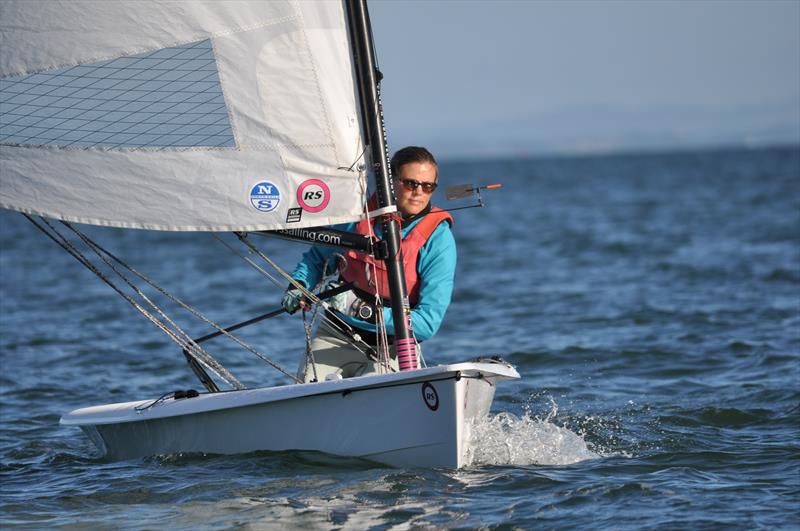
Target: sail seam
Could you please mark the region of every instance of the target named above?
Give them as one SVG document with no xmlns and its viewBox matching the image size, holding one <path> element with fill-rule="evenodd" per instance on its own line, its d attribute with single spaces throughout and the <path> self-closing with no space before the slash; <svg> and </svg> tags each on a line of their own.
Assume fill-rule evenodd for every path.
<svg viewBox="0 0 800 531">
<path fill-rule="evenodd" d="M 299 17 L 301 18 L 300 29 L 305 45 L 305 52 L 308 54 L 309 62 L 314 79 L 317 95 L 324 118 L 326 136 L 330 141 L 330 146 L 333 152 L 335 160 L 339 161 L 339 156 L 333 136 L 330 120 L 328 113 L 326 104 L 321 92 L 319 77 L 315 61 L 307 34 L 305 30 L 305 25 L 302 19 L 302 14 L 298 8 Z"/>
<path fill-rule="evenodd" d="M 265 230 L 273 230 L 284 227 L 277 223 L 269 224 L 239 226 L 213 225 L 188 225 L 182 226 L 158 224 L 127 223 L 104 220 L 90 217 L 70 216 L 63 215 L 58 212 L 51 212 L 27 208 L 21 208 L 5 201 L 0 201 L 0 208 L 3 208 L 26 214 L 55 219 L 72 223 L 87 224 L 106 227 L 183 232 L 253 232 Z M 310 221 L 304 224 L 300 224 L 295 228 L 303 228 L 324 225 L 331 225 L 353 221 L 353 216 L 341 215 L 343 216 L 329 217 Z"/>
<path fill-rule="evenodd" d="M 7 128 L 0 136 L 3 144 L 75 146 L 86 147 L 221 147 L 234 143 L 230 119 L 223 97 L 211 38 L 188 44 L 51 73 L 14 78 L 3 91 L 4 110 L 0 114 L 0 119 Z"/>
<path fill-rule="evenodd" d="M 226 76 L 221 68 L 219 68 L 215 39 L 209 39 L 211 46 L 211 53 L 213 58 L 220 84 L 220 93 L 221 93 L 230 126 L 234 144 L 233 148 L 236 149 L 240 148 L 238 138 L 239 138 L 238 131 L 237 122 L 229 104 L 229 100 L 227 96 L 226 83 L 222 81 Z"/>
<path fill-rule="evenodd" d="M 334 147 L 334 144 L 291 144 L 287 143 L 265 144 L 245 144 L 234 146 L 139 146 L 133 147 L 129 146 L 125 147 L 93 146 L 63 146 L 48 144 L 31 144 L 9 143 L 0 142 L 0 146 L 5 147 L 21 148 L 41 150 L 46 149 L 57 151 L 87 151 L 110 152 L 146 152 L 175 151 L 179 152 L 190 151 L 220 151 L 245 150 L 242 148 L 262 148 L 266 150 L 277 150 L 284 147 L 307 148 L 311 148 Z M 255 152 L 258 149 L 250 149 Z"/>
<path fill-rule="evenodd" d="M 105 55 L 82 59 L 78 62 L 68 62 L 45 65 L 40 65 L 33 69 L 14 71 L 0 76 L 0 80 L 12 77 L 37 74 L 53 70 L 85 65 L 156 51 L 161 49 L 175 47 L 199 41 L 232 35 L 285 23 L 301 17 L 299 12 L 292 15 L 288 15 L 272 21 L 254 24 L 224 31 L 208 33 L 184 39 L 162 43 L 159 46 L 120 50 L 111 55 Z"/>
</svg>

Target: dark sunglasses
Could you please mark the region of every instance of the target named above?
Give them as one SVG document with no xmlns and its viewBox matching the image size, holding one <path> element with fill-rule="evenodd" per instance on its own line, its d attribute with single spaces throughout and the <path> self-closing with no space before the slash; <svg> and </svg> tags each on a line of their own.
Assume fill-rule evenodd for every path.
<svg viewBox="0 0 800 531">
<path fill-rule="evenodd" d="M 402 184 L 406 190 L 410 191 L 414 191 L 421 186 L 424 193 L 430 194 L 434 192 L 438 186 L 438 183 L 434 182 L 421 182 L 416 180 L 410 179 L 398 179 Z"/>
</svg>

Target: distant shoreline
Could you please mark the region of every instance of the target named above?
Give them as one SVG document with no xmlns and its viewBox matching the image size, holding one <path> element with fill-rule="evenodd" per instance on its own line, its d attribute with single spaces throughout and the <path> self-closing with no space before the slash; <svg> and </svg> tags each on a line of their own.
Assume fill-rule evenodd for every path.
<svg viewBox="0 0 800 531">
<path fill-rule="evenodd" d="M 569 150 L 534 153 L 525 153 L 456 155 L 439 157 L 440 163 L 458 163 L 468 161 L 540 160 L 575 159 L 600 159 L 620 157 L 636 157 L 659 156 L 674 154 L 709 153 L 775 151 L 800 151 L 800 142 L 788 142 L 759 145 L 737 144 L 718 144 L 706 146 L 672 146 L 645 148 L 636 148 L 632 147 L 606 151 L 577 150 L 573 151 Z"/>
</svg>

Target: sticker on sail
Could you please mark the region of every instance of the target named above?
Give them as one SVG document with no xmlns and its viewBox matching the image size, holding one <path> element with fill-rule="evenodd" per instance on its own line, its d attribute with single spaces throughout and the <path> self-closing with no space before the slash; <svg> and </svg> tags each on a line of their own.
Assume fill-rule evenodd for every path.
<svg viewBox="0 0 800 531">
<path fill-rule="evenodd" d="M 286 219 L 286 223 L 293 223 L 301 221 L 302 213 L 302 208 L 298 207 L 294 207 L 290 209 L 289 207 Z"/>
<path fill-rule="evenodd" d="M 297 201 L 303 210 L 313 213 L 319 212 L 325 209 L 328 205 L 330 201 L 331 195 L 329 187 L 322 181 L 318 179 L 309 179 L 300 184 L 297 190 Z"/>
<path fill-rule="evenodd" d="M 279 188 L 274 184 L 268 181 L 263 181 L 254 185 L 250 192 L 250 200 L 253 207 L 262 212 L 271 212 L 277 208 L 281 200 L 281 196 Z"/>
<path fill-rule="evenodd" d="M 422 393 L 423 399 L 427 407 L 432 411 L 436 411 L 439 406 L 439 399 L 438 394 L 434 387 L 429 382 L 425 382 L 422 386 Z"/>
</svg>

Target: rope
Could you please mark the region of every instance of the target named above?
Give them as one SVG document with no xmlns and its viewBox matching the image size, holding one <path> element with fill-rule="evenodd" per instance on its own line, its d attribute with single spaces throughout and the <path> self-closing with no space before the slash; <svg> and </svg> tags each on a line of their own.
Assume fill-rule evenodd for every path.
<svg viewBox="0 0 800 531">
<path fill-rule="evenodd" d="M 259 352 L 255 348 L 241 340 L 207 317 L 197 310 L 173 295 L 157 284 L 144 274 L 139 272 L 92 240 L 66 222 L 61 222 L 81 238 L 84 242 L 88 246 L 134 290 L 174 327 L 178 330 L 187 338 L 189 343 L 193 343 L 191 337 L 161 311 L 156 304 L 151 301 L 111 263 L 102 255 L 104 254 L 135 275 L 166 297 L 180 306 L 202 321 L 228 337 L 241 347 L 250 352 L 275 369 L 296 381 L 296 377 L 280 366 Z"/>
<path fill-rule="evenodd" d="M 249 248 L 251 252 L 264 260 L 272 267 L 293 287 L 299 290 L 313 305 L 320 305 L 327 310 L 330 307 L 328 302 L 320 300 L 314 293 L 292 277 L 290 274 L 273 261 L 250 242 L 245 236 L 240 233 L 236 233 L 237 237 Z M 372 358 L 368 352 L 357 343 L 359 342 L 369 349 L 369 345 L 360 340 L 358 333 L 348 324 L 332 312 L 325 312 L 320 319 L 331 325 L 331 328 L 338 333 L 338 328 L 342 328 L 348 330 L 354 337 L 350 337 L 344 334 L 340 334 L 341 338 L 349 343 L 355 348 L 364 354 L 368 358 Z M 224 242 L 223 243 L 233 252 L 245 260 L 260 272 L 272 280 L 277 283 L 276 279 L 256 263 L 238 252 Z M 330 315 L 333 319 L 329 318 Z"/>
<path fill-rule="evenodd" d="M 311 319 L 306 318 L 308 313 L 305 307 L 302 312 L 303 324 L 306 341 L 306 349 L 305 353 L 306 361 L 306 367 L 311 366 L 313 373 L 313 377 L 314 381 L 319 381 L 312 345 L 312 330 L 315 322 L 318 316 L 319 305 L 314 305 L 311 314 Z M 335 252 L 324 261 L 321 279 L 312 291 L 317 291 L 320 287 L 324 285 L 328 276 L 327 271 L 330 259 L 342 256 Z"/>
<path fill-rule="evenodd" d="M 154 302 L 136 286 L 120 271 L 100 253 L 104 253 L 128 269 L 136 274 L 137 273 L 112 254 L 105 250 L 82 233 L 66 222 L 61 223 L 71 230 L 109 267 L 138 295 L 166 321 L 171 325 L 176 333 L 182 335 L 184 342 L 180 345 L 192 343 L 192 338 L 161 310 L 155 302 Z M 161 288 L 151 283 L 154 287 L 163 292 Z"/>
<path fill-rule="evenodd" d="M 155 316 L 133 299 L 122 291 L 112 280 L 101 271 L 87 258 L 66 238 L 46 220 L 40 218 L 47 228 L 40 224 L 27 214 L 22 214 L 37 228 L 97 276 L 150 321 L 181 347 L 188 350 L 207 368 L 233 388 L 240 389 L 246 388 L 242 384 L 209 354 L 192 340 L 187 334 L 171 321 L 176 330 L 172 330 L 159 320 Z M 149 304 L 163 316 L 165 315 L 139 290 L 134 286 L 118 271 L 114 268 L 116 273 L 130 286 Z M 183 334 L 183 338 L 178 334 Z"/>
<path fill-rule="evenodd" d="M 388 336 L 386 330 L 386 325 L 384 317 L 384 311 L 383 302 L 376 287 L 375 292 L 374 305 L 376 313 L 377 346 L 379 362 L 387 372 L 393 372 L 390 361 Z M 377 282 L 377 267 L 374 261 L 371 265 L 372 268 L 370 277 Z M 376 238 L 372 222 L 367 223 L 370 239 Z M 368 208 L 365 204 L 365 214 L 369 216 Z"/>
<path fill-rule="evenodd" d="M 312 329 L 318 315 L 319 305 L 315 305 L 310 320 L 307 320 L 307 313 L 305 308 L 302 310 L 303 322 L 306 339 L 306 366 L 310 365 L 312 368 L 314 381 L 319 381 L 312 345 Z M 329 265 L 331 259 L 342 259 L 345 265 L 344 256 L 338 253 L 332 253 L 324 262 L 321 278 L 314 291 L 318 290 L 325 285 L 327 277 L 329 276 L 327 272 Z M 336 272 L 339 267 L 334 267 L 333 271 Z"/>
</svg>

